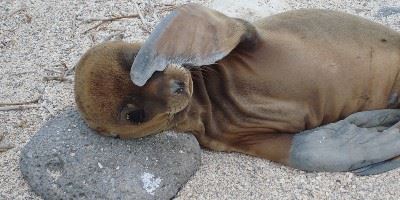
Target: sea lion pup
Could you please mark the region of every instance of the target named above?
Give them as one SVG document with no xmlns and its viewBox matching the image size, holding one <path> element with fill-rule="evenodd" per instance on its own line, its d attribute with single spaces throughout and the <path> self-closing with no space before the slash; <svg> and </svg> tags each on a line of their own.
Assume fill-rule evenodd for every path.
<svg viewBox="0 0 400 200">
<path fill-rule="evenodd" d="M 113 51 L 91 50 L 83 57 L 78 66 L 76 88 L 77 104 L 88 124 L 95 129 L 125 138 L 135 138 L 156 133 L 166 129 L 193 133 L 202 146 L 215 150 L 240 152 L 264 158 L 306 171 L 354 171 L 361 175 L 380 173 L 398 167 L 400 163 L 395 159 L 400 153 L 400 135 L 397 123 L 400 119 L 400 112 L 396 110 L 368 111 L 389 108 L 397 108 L 400 89 L 397 78 L 400 65 L 400 34 L 378 24 L 344 13 L 322 10 L 304 10 L 292 11 L 268 17 L 252 24 L 239 19 L 230 18 L 218 12 L 196 5 L 190 4 L 178 8 L 162 20 L 142 46 L 136 56 L 120 57 L 123 47 L 116 47 Z M 129 61 L 133 62 L 130 74 L 133 84 L 126 82 L 130 75 L 117 72 L 109 73 L 108 69 L 121 68 Z M 98 66 L 89 63 L 84 60 L 98 60 Z M 78 89 L 86 84 L 93 89 L 84 90 Z M 97 98 L 82 98 L 91 94 Z M 81 69 L 89 68 L 87 73 L 82 73 Z M 103 85 L 110 81 L 114 86 Z M 186 80 L 189 71 L 191 76 Z"/>
</svg>

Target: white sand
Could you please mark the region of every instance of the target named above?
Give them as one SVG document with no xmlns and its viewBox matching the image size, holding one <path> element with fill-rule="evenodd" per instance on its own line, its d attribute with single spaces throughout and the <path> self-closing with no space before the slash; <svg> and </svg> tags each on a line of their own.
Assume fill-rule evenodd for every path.
<svg viewBox="0 0 400 200">
<path fill-rule="evenodd" d="M 22 148 L 48 118 L 69 106 L 74 105 L 73 93 L 73 76 L 67 76 L 71 81 L 44 81 L 43 77 L 58 75 L 48 70 L 63 70 L 63 62 L 70 69 L 88 48 L 105 40 L 111 35 L 123 35 L 126 41 L 144 40 L 148 34 L 144 29 L 152 29 L 159 18 L 167 13 L 170 5 L 181 4 L 190 1 L 180 0 L 172 0 L 152 1 L 146 4 L 138 4 L 143 13 L 146 25 L 139 19 L 126 19 L 106 24 L 86 33 L 83 32 L 99 22 L 85 23 L 84 19 L 109 17 L 115 15 L 127 15 L 136 13 L 135 7 L 132 1 L 108 1 L 104 0 L 90 1 L 44 1 L 0 0 L 0 103 L 28 101 L 39 97 L 38 108 L 14 111 L 0 111 L 0 133 L 4 133 L 6 142 L 14 143 L 15 148 L 0 154 L 0 199 L 40 199 L 29 188 L 19 170 L 19 155 Z M 400 170 L 396 170 L 380 175 L 368 177 L 356 177 L 349 173 L 306 173 L 278 165 L 265 160 L 238 154 L 231 154 L 203 151 L 201 168 L 182 189 L 177 199 L 346 199 L 400 199 Z M 400 31 L 400 14 L 380 18 L 375 16 L 381 6 L 400 6 L 399 0 L 376 1 L 326 0 L 313 1 L 301 0 L 258 0 L 259 5 L 249 9 L 256 9 L 249 17 L 266 14 L 255 8 L 265 6 L 267 14 L 289 9 L 304 8 L 323 8 L 340 10 L 359 15 L 382 23 Z M 198 2 L 208 5 L 209 0 L 198 0 L 190 2 Z M 237 9 L 242 13 L 247 9 Z"/>
</svg>

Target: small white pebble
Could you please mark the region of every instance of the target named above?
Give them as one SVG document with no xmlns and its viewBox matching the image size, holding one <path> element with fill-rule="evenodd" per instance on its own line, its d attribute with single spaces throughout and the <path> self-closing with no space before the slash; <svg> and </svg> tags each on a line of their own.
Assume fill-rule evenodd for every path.
<svg viewBox="0 0 400 200">
<path fill-rule="evenodd" d="M 98 161 L 98 165 L 101 170 L 103 167 L 103 165 L 99 162 Z"/>
<path fill-rule="evenodd" d="M 141 177 L 143 185 L 143 189 L 145 189 L 150 195 L 154 195 L 155 194 L 155 190 L 160 187 L 160 184 L 162 180 L 160 177 L 157 177 L 150 173 L 146 172 L 141 176 Z"/>
</svg>

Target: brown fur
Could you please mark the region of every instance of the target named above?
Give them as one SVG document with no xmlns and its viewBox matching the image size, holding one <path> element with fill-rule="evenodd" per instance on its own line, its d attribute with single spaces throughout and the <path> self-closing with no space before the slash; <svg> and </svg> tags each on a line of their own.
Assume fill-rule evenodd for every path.
<svg viewBox="0 0 400 200">
<path fill-rule="evenodd" d="M 193 90 L 187 87 L 187 95 L 180 97 L 181 101 L 173 105 L 185 102 L 179 111 L 172 111 L 162 105 L 170 105 L 173 100 L 169 94 L 160 94 L 171 89 L 166 80 L 184 79 L 189 70 L 170 66 L 163 72 L 156 72 L 143 88 L 137 87 L 130 82 L 129 70 L 123 63 L 134 62 L 118 55 L 135 54 L 140 46 L 121 43 L 112 43 L 101 45 L 90 50 L 83 56 L 76 73 L 76 97 L 78 106 L 89 125 L 94 129 L 119 135 L 125 138 L 141 137 L 168 129 L 193 133 L 202 146 L 221 151 L 237 151 L 265 158 L 286 164 L 293 134 L 342 119 L 355 112 L 393 107 L 398 107 L 398 99 L 393 97 L 400 93 L 400 88 L 398 75 L 400 68 L 400 34 L 381 25 L 350 15 L 338 12 L 315 10 L 298 10 L 275 15 L 253 23 L 254 29 L 245 29 L 249 31 L 257 31 L 257 36 L 249 40 L 242 40 L 235 49 L 215 64 L 190 69 L 191 76 L 190 80 L 185 80 L 186 87 L 193 82 Z M 143 103 L 148 103 L 147 112 L 152 113 L 145 123 L 138 125 L 130 124 L 118 117 L 121 109 L 132 98 L 138 98 Z M 173 74 L 167 73 L 173 69 L 177 72 Z"/>
</svg>

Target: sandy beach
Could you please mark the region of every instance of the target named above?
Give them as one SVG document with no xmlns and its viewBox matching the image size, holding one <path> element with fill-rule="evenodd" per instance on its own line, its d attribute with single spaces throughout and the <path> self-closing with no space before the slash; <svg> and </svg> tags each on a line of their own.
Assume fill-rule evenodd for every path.
<svg viewBox="0 0 400 200">
<path fill-rule="evenodd" d="M 21 149 L 39 129 L 44 122 L 67 107 L 75 106 L 73 90 L 73 67 L 87 49 L 104 41 L 121 39 L 129 42 L 145 40 L 158 21 L 175 7 L 184 3 L 193 2 L 218 9 L 230 14 L 252 20 L 287 10 L 303 8 L 321 8 L 342 11 L 360 16 L 384 24 L 400 32 L 400 0 L 357 1 L 349 0 L 296 0 L 272 0 L 242 1 L 253 5 L 248 5 L 226 1 L 213 2 L 212 0 L 165 0 L 153 1 L 127 0 L 113 1 L 99 0 L 81 1 L 53 0 L 43 1 L 1 0 L 0 5 L 0 104 L 10 108 L 9 104 L 23 104 L 16 110 L 0 110 L 0 134 L 4 134 L 4 142 L 14 145 L 15 147 L 5 152 L 0 152 L 0 199 L 42 199 L 30 190 L 19 169 L 19 158 Z M 235 153 L 221 153 L 203 150 L 201 168 L 178 193 L 176 199 L 386 199 L 400 199 L 400 169 L 379 175 L 367 177 L 357 177 L 350 173 L 308 173 L 279 165 L 266 160 Z M 143 17 L 131 17 L 139 11 Z M 117 20 L 103 20 L 117 17 L 122 18 Z M 241 4 L 248 7 L 240 10 Z M 240 6 L 236 11 L 232 6 Z M 224 5 L 231 8 L 225 10 Z"/>
</svg>

